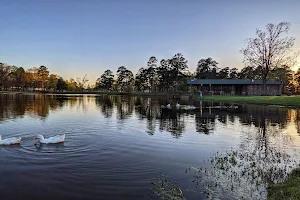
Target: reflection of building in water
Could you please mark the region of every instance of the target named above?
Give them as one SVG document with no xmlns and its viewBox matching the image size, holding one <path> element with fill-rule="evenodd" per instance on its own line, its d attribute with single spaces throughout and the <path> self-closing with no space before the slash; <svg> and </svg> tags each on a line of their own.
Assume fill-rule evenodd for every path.
<svg viewBox="0 0 300 200">
<path fill-rule="evenodd" d="M 49 114 L 50 110 L 57 110 L 63 107 L 86 111 L 90 103 L 94 102 L 104 116 L 110 118 L 116 114 L 117 119 L 121 122 L 132 117 L 138 118 L 140 120 L 146 120 L 147 125 L 146 127 L 148 134 L 155 134 L 156 131 L 165 131 L 169 132 L 176 137 L 180 137 L 186 128 L 187 123 L 192 120 L 195 121 L 195 131 L 201 133 L 209 134 L 213 132 L 218 123 L 227 124 L 239 123 L 247 126 L 262 127 L 265 123 L 267 131 L 271 127 L 282 129 L 286 128 L 288 123 L 291 122 L 295 124 L 299 134 L 300 130 L 300 111 L 291 109 L 267 106 L 245 105 L 239 105 L 227 103 L 204 102 L 200 100 L 180 102 L 182 106 L 179 110 L 174 107 L 170 110 L 163 107 L 169 103 L 175 105 L 176 101 L 162 98 L 137 97 L 127 96 L 115 96 L 103 95 L 92 97 L 77 95 L 48 95 L 36 94 L 34 95 L 0 95 L 0 121 L 4 119 L 21 117 L 28 114 L 34 117 L 46 118 Z M 189 109 L 184 109 L 184 104 L 191 105 Z"/>
<path fill-rule="evenodd" d="M 213 115 L 209 114 L 211 110 L 210 109 L 206 110 L 202 108 L 201 111 L 203 112 L 196 112 L 195 115 L 195 119 L 196 131 L 200 133 L 208 134 L 212 132 L 214 130 L 215 126 L 215 115 Z"/>
<path fill-rule="evenodd" d="M 219 125 L 218 121 L 225 124 L 233 124 L 229 127 L 235 129 L 239 134 L 240 144 L 237 150 L 217 153 L 211 158 L 209 167 L 205 168 L 194 166 L 190 168 L 194 173 L 195 182 L 201 184 L 208 186 L 210 194 L 212 194 L 211 198 L 219 198 L 214 194 L 221 194 L 226 199 L 263 199 L 266 197 L 268 184 L 276 183 L 285 179 L 291 170 L 299 164 L 299 155 L 292 150 L 291 146 L 297 145 L 296 140 L 299 142 L 298 135 L 295 136 L 294 131 L 290 132 L 289 130 L 294 130 L 295 125 L 299 131 L 299 110 L 295 110 L 277 107 L 248 105 L 238 107 L 233 109 L 228 105 L 221 106 L 214 104 L 214 106 L 207 104 L 202 107 L 203 113 L 196 114 L 196 129 L 203 128 L 199 131 L 209 132 L 206 127 L 211 127 L 210 130 Z"/>
<path fill-rule="evenodd" d="M 111 118 L 115 108 L 119 120 L 127 119 L 133 116 L 133 111 L 135 112 L 134 116 L 141 120 L 147 120 L 147 132 L 150 134 L 154 134 L 156 130 L 167 131 L 171 133 L 175 136 L 180 136 L 185 129 L 186 121 L 194 119 L 197 132 L 207 134 L 211 133 L 215 130 L 216 122 L 219 122 L 224 124 L 231 123 L 235 123 L 239 122 L 244 125 L 259 127 L 263 126 L 263 122 L 267 122 L 267 126 L 273 126 L 275 125 L 282 129 L 286 127 L 287 123 L 287 115 L 288 109 L 284 108 L 249 105 L 241 105 L 237 106 L 236 104 L 196 101 L 189 101 L 184 103 L 190 104 L 194 104 L 195 108 L 187 110 L 181 109 L 179 110 L 162 108 L 172 100 L 157 98 L 141 97 L 119 96 L 103 96 L 96 97 L 96 104 L 104 115 Z"/>
</svg>

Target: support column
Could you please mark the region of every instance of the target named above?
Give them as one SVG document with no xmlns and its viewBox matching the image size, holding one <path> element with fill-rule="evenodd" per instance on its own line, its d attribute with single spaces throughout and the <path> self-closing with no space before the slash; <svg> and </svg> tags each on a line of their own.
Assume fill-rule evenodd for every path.
<svg viewBox="0 0 300 200">
<path fill-rule="evenodd" d="M 223 95 L 223 90 L 222 85 L 221 83 L 221 88 L 220 95 Z"/>
</svg>

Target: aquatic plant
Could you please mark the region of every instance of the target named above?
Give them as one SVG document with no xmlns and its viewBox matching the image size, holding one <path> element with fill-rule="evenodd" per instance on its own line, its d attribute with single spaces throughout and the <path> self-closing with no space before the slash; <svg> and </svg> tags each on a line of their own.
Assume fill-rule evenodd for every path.
<svg viewBox="0 0 300 200">
<path fill-rule="evenodd" d="M 210 198 L 220 198 L 220 194 L 224 199 L 228 198 L 233 199 L 267 199 L 267 189 L 269 185 L 275 184 L 284 181 L 288 177 L 288 173 L 294 168 L 298 166 L 296 161 L 292 159 L 289 155 L 283 152 L 278 152 L 275 148 L 269 147 L 268 155 L 263 155 L 262 151 L 247 152 L 239 150 L 235 151 L 231 150 L 224 153 L 216 152 L 208 161 L 209 167 L 205 168 L 196 168 L 191 166 L 186 170 L 193 173 L 194 181 L 198 185 L 196 186 L 202 185 L 204 194 L 205 194 Z"/>
<path fill-rule="evenodd" d="M 183 193 L 178 184 L 167 179 L 168 178 L 164 175 L 160 175 L 152 184 L 152 193 L 156 196 L 163 200 L 183 200 L 185 199 L 183 195 Z"/>
</svg>

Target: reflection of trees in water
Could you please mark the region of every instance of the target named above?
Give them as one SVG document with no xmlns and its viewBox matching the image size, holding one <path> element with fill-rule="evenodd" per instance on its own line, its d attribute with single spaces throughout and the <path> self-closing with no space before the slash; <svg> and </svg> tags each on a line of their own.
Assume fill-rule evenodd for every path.
<svg viewBox="0 0 300 200">
<path fill-rule="evenodd" d="M 62 107 L 69 106 L 72 108 L 77 106 L 77 109 L 87 110 L 87 105 L 85 97 L 79 96 L 70 96 L 48 95 L 39 94 L 29 95 L 15 94 L 11 95 L 10 93 L 6 95 L 0 95 L 0 121 L 8 119 L 20 118 L 27 114 L 33 117 L 39 117 L 40 119 L 44 119 L 48 117 L 50 110 L 55 111 L 61 109 Z"/>
<path fill-rule="evenodd" d="M 113 96 L 105 95 L 101 95 L 103 96 L 97 96 L 95 97 L 96 103 L 96 104 L 100 109 L 101 113 L 107 118 L 108 118 L 112 117 L 113 111 Z"/>
<path fill-rule="evenodd" d="M 214 103 L 213 105 L 209 104 L 200 104 L 200 108 L 198 112 L 194 112 L 195 118 L 196 131 L 202 133 L 208 134 L 214 132 L 217 121 L 225 125 L 229 123 L 235 124 L 238 120 L 242 125 L 253 125 L 256 127 L 261 127 L 261 122 L 265 119 L 273 126 L 279 127 L 280 129 L 284 129 L 287 125 L 288 109 L 284 108 L 273 107 L 259 106 L 252 105 L 236 106 L 229 104 L 219 103 Z"/>
<path fill-rule="evenodd" d="M 233 126 L 240 127 L 241 135 L 241 143 L 237 150 L 216 153 L 202 166 L 208 166 L 205 168 L 189 167 L 188 171 L 192 173 L 194 177 L 194 182 L 203 189 L 203 194 L 207 194 L 208 198 L 225 199 L 265 199 L 267 196 L 267 189 L 270 184 L 274 184 L 285 180 L 292 169 L 297 166 L 298 160 L 289 149 L 296 137 L 286 132 L 289 125 L 296 126 L 299 133 L 300 115 L 299 110 L 293 110 L 285 108 L 249 105 L 234 106 L 230 104 L 220 104 L 216 103 L 212 104 L 201 103 L 195 105 L 199 107 L 188 113 L 195 116 L 196 131 L 207 134 L 213 132 L 220 123 L 226 125 L 230 124 Z M 160 110 L 159 116 L 165 119 L 170 120 L 175 119 L 182 114 L 178 112 L 175 114 L 170 111 L 163 115 Z M 146 111 L 139 111 L 145 115 Z"/>
<path fill-rule="evenodd" d="M 300 136 L 300 110 L 297 110 L 297 114 L 296 115 L 297 117 L 295 119 L 297 126 L 297 131 Z"/>
<path fill-rule="evenodd" d="M 214 131 L 215 127 L 215 116 L 205 115 L 204 115 L 201 113 L 195 113 L 195 119 L 196 131 L 200 133 L 208 134 Z"/>
<path fill-rule="evenodd" d="M 185 129 L 184 114 L 181 113 L 175 110 L 163 109 L 160 105 L 166 105 L 167 100 L 160 98 L 139 97 L 125 96 L 116 96 L 103 95 L 96 97 L 96 104 L 100 109 L 102 114 L 107 117 L 112 117 L 115 107 L 116 109 L 117 118 L 122 122 L 132 116 L 134 111 L 136 117 L 140 120 L 147 120 L 147 132 L 152 136 L 155 132 L 156 128 L 159 128 L 160 131 L 164 130 L 169 132 L 176 137 L 180 137 L 180 136 Z"/>
<path fill-rule="evenodd" d="M 177 138 L 181 137 L 183 132 L 185 131 L 185 127 L 184 114 L 182 114 L 176 110 L 162 109 L 162 110 L 160 118 L 160 123 L 159 128 L 160 130 L 164 130 L 170 132 L 173 136 Z"/>
<path fill-rule="evenodd" d="M 134 105 L 133 98 L 132 98 L 129 96 L 117 96 L 120 98 L 114 97 L 114 100 L 116 105 L 117 111 L 117 115 L 118 119 L 126 119 L 132 116 L 133 111 L 134 107 Z"/>
<path fill-rule="evenodd" d="M 42 119 L 46 117 L 49 113 L 49 109 L 50 109 L 49 105 L 51 102 L 51 100 L 47 98 L 46 99 L 44 95 L 0 95 L 0 120 L 4 120 L 10 118 L 12 118 L 23 117 L 26 113 L 41 117 Z M 54 109 L 56 109 L 55 108 L 54 104 L 52 108 Z"/>
<path fill-rule="evenodd" d="M 116 96 L 103 95 L 96 97 L 96 104 L 100 109 L 102 114 L 107 117 L 112 117 L 114 111 L 114 106 L 116 109 L 117 118 L 122 122 L 132 116 L 135 110 L 135 116 L 140 120 L 147 120 L 147 132 L 152 136 L 155 132 L 156 128 L 159 128 L 159 130 L 164 130 L 169 132 L 176 137 L 180 137 L 180 136 L 185 129 L 184 116 L 175 110 L 164 109 L 160 106 L 166 104 L 166 100 L 159 98 L 138 97 L 126 96 Z"/>
<path fill-rule="evenodd" d="M 88 96 L 84 96 L 82 95 L 81 97 L 77 97 L 77 109 L 78 111 L 81 110 L 84 112 L 86 112 L 88 108 L 88 102 L 87 102 L 90 97 Z"/>
<path fill-rule="evenodd" d="M 160 101 L 159 103 L 158 99 L 152 98 L 148 98 L 136 97 L 134 100 L 135 109 L 135 113 L 140 120 L 142 120 L 146 119 L 147 121 L 147 131 L 149 135 L 154 135 L 157 124 L 157 120 L 159 117 L 161 112 Z"/>
<path fill-rule="evenodd" d="M 105 95 L 96 97 L 96 104 L 100 109 L 103 115 L 107 117 L 112 117 L 114 110 L 114 106 L 116 109 L 118 119 L 122 120 L 131 117 L 135 110 L 135 116 L 140 120 L 147 120 L 147 131 L 150 135 L 154 134 L 156 129 L 167 131 L 171 133 L 176 137 L 179 137 L 185 129 L 186 123 L 188 117 L 195 117 L 195 121 L 196 131 L 200 133 L 209 134 L 215 131 L 216 123 L 221 123 L 225 125 L 230 124 L 228 123 L 234 124 L 239 122 L 243 125 L 261 127 L 262 117 L 265 118 L 268 125 L 276 127 L 280 129 L 286 128 L 287 125 L 288 109 L 275 107 L 267 107 L 252 105 L 239 105 L 224 103 L 215 103 L 198 101 L 188 102 L 193 104 L 197 107 L 192 110 L 185 110 L 165 109 L 161 107 L 171 101 L 170 100 L 161 98 L 122 96 L 114 96 Z"/>
<path fill-rule="evenodd" d="M 268 185 L 277 183 L 284 180 L 293 167 L 297 167 L 297 162 L 296 158 L 290 156 L 286 150 L 293 141 L 292 137 L 284 134 L 283 129 L 287 127 L 288 109 L 262 107 L 248 106 L 241 109 L 239 113 L 235 113 L 227 112 L 228 116 L 234 115 L 238 117 L 242 125 L 247 127 L 247 131 L 243 131 L 241 135 L 241 143 L 238 150 L 219 153 L 215 153 L 209 160 L 207 168 L 197 168 L 191 167 L 189 168 L 193 175 L 197 184 L 202 184 L 204 191 L 209 197 L 227 199 L 265 199 L 267 195 L 267 189 Z M 222 116 L 220 121 L 224 124 L 224 119 L 231 118 Z M 221 110 L 216 118 L 220 119 Z"/>
<path fill-rule="evenodd" d="M 288 119 L 290 122 L 295 123 L 297 131 L 297 132 L 300 136 L 300 109 L 294 110 L 290 109 L 292 110 L 289 110 L 288 115 Z"/>
<path fill-rule="evenodd" d="M 116 96 L 106 95 L 95 96 L 96 106 L 98 106 L 99 107 L 101 112 L 104 116 L 109 118 L 112 117 L 113 114 L 115 110 L 113 109 L 116 108 L 116 110 L 117 118 L 121 120 L 127 119 L 132 115 L 134 107 L 134 103 L 132 97 L 128 96 L 114 95 Z"/>
<path fill-rule="evenodd" d="M 184 114 L 177 110 L 173 109 L 167 109 L 162 107 L 162 105 L 166 105 L 167 101 L 165 99 L 157 98 L 150 98 L 136 97 L 135 100 L 135 108 L 136 114 L 140 120 L 144 120 L 145 118 L 147 121 L 148 134 L 153 135 L 157 126 L 158 126 L 159 130 L 162 131 L 166 131 L 171 133 L 174 137 L 178 138 L 181 136 L 185 129 Z"/>
</svg>

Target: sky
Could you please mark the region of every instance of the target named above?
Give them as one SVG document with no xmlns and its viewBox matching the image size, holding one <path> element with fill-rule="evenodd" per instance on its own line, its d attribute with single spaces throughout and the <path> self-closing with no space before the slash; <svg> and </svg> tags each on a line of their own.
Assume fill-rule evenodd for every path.
<svg viewBox="0 0 300 200">
<path fill-rule="evenodd" d="M 282 21 L 288 21 L 292 24 L 289 36 L 296 37 L 294 50 L 300 50 L 300 0 L 213 0 L 209 1 L 193 0 L 1 0 L 0 7 L 0 61 L 8 64 L 26 68 L 43 66 L 49 67 L 50 73 L 58 74 L 67 79 L 71 78 L 82 77 L 87 74 L 91 84 L 107 69 L 112 70 L 115 74 L 119 66 L 124 66 L 136 73 L 140 67 L 145 67 L 149 58 L 155 55 L 159 60 L 170 58 L 177 53 L 182 53 L 187 60 L 190 71 L 195 71 L 198 61 L 203 58 L 211 57 L 219 63 L 219 67 L 235 67 L 241 69 L 244 65 L 242 56 L 239 51 L 245 46 L 245 38 L 254 37 L 256 28 L 263 29 L 267 23 L 278 23 Z"/>
</svg>

